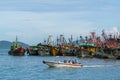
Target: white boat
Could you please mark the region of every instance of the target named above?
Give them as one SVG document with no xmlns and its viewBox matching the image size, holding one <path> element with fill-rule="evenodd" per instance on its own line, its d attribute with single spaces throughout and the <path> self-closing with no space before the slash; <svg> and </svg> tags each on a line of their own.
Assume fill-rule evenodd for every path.
<svg viewBox="0 0 120 80">
<path fill-rule="evenodd" d="M 42 62 L 50 67 L 63 67 L 76 68 L 81 68 L 83 65 L 80 63 L 66 63 L 58 61 L 44 61 Z"/>
</svg>

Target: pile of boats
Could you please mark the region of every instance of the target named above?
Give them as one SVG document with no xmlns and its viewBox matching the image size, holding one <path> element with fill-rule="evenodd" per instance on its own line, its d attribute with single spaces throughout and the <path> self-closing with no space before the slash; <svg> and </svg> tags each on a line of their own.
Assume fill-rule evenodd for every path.
<svg viewBox="0 0 120 80">
<path fill-rule="evenodd" d="M 103 58 L 110 59 L 108 58 L 115 59 L 120 59 L 120 35 L 113 33 L 115 34 L 111 34 L 107 35 L 103 29 L 102 34 L 102 36 L 96 36 L 95 32 L 91 32 L 91 35 L 89 36 L 85 36 L 85 38 L 82 37 L 84 36 L 80 36 L 80 38 L 76 40 L 73 41 L 73 37 L 71 34 L 71 36 L 68 40 L 68 42 L 65 38 L 64 35 L 60 35 L 60 37 L 56 37 L 58 38 L 54 41 L 51 41 L 51 37 L 50 35 L 46 41 L 45 39 L 43 43 L 40 43 L 34 46 L 29 46 L 26 48 L 22 48 L 22 46 L 17 43 L 17 41 L 12 45 L 10 50 L 9 53 L 9 54 L 16 55 L 24 55 L 25 51 L 26 51 L 27 54 L 31 56 L 33 55 L 40 56 L 71 56 L 84 57 L 88 57 L 92 58 L 91 57 Z M 52 43 L 53 42 L 55 43 Z"/>
</svg>

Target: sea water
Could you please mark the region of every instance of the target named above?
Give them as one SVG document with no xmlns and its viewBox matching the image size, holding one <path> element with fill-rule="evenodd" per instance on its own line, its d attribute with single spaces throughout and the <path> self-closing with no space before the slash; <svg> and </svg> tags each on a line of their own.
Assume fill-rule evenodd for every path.
<svg viewBox="0 0 120 80">
<path fill-rule="evenodd" d="M 91 58 L 85 58 L 67 57 L 62 57 L 58 56 L 54 57 L 50 56 L 27 56 L 29 55 L 21 56 L 14 56 L 8 55 L 8 50 L 6 49 L 1 49 L 0 52 L 0 80 L 120 80 L 120 60 L 101 59 Z M 75 59 L 79 62 L 83 64 L 83 67 L 81 68 L 50 68 L 46 65 L 42 63 L 43 60 L 47 60 L 52 61 L 56 60 L 57 61 L 62 61 L 66 59 L 67 60 L 75 60 Z"/>
</svg>

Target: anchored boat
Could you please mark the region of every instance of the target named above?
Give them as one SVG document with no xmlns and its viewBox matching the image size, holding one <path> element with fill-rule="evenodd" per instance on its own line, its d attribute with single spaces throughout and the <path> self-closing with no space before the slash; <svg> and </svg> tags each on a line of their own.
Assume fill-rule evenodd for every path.
<svg viewBox="0 0 120 80">
<path fill-rule="evenodd" d="M 54 61 L 44 61 L 42 62 L 50 67 L 62 67 L 75 68 L 81 68 L 83 65 L 80 63 L 70 63 L 66 62 Z"/>
<path fill-rule="evenodd" d="M 7 53 L 14 56 L 24 56 L 25 52 L 24 48 L 20 47 L 21 48 L 12 49 Z"/>
<path fill-rule="evenodd" d="M 22 47 L 18 42 L 17 44 L 17 36 L 16 38 L 16 42 L 13 43 L 11 47 L 11 48 L 8 53 L 9 55 L 18 56 L 24 56 L 25 54 L 25 49 L 23 48 Z"/>
</svg>

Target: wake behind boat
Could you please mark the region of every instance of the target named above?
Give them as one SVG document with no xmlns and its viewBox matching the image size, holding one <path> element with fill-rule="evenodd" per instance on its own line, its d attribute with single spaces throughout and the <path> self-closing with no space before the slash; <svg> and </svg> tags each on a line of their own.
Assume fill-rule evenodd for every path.
<svg viewBox="0 0 120 80">
<path fill-rule="evenodd" d="M 63 67 L 76 68 L 81 68 L 83 65 L 80 63 L 75 63 L 67 62 L 55 61 L 44 61 L 42 62 L 50 67 Z"/>
</svg>

